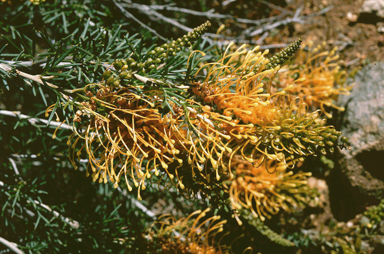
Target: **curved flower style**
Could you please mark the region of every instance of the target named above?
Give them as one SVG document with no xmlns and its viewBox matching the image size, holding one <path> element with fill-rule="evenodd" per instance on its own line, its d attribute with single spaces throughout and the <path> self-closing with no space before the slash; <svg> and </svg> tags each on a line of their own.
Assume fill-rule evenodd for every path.
<svg viewBox="0 0 384 254">
<path fill-rule="evenodd" d="M 261 220 L 265 220 L 265 217 L 269 218 L 281 210 L 289 211 L 294 207 L 307 203 L 306 199 L 309 188 L 307 184 L 307 178 L 312 174 L 300 172 L 295 174 L 291 171 L 287 171 L 287 167 L 285 163 L 278 161 L 265 160 L 261 158 L 258 166 L 254 166 L 250 163 L 237 156 L 232 162 L 232 166 L 236 171 L 236 178 L 230 184 L 229 189 L 230 199 L 233 209 L 249 209 L 255 217 L 259 217 Z M 273 173 L 268 170 L 273 168 Z"/>
<path fill-rule="evenodd" d="M 330 51 L 324 51 L 325 43 L 316 47 L 314 45 L 312 41 L 310 41 L 298 51 L 295 59 L 287 67 L 288 71 L 281 71 L 278 76 L 278 85 L 283 88 L 292 95 L 300 97 L 309 106 L 314 109 L 320 108 L 327 117 L 331 117 L 330 113 L 326 112 L 324 106 L 332 107 L 342 111 L 345 109 L 334 104 L 334 102 L 338 95 L 347 95 L 352 87 L 345 85 L 346 72 L 341 70 L 338 62 L 339 56 L 336 54 L 337 48 L 335 48 Z M 294 86 L 287 88 L 287 86 L 297 79 L 301 80 L 296 81 Z"/>
<path fill-rule="evenodd" d="M 221 244 L 221 239 L 216 238 L 217 234 L 223 231 L 223 225 L 227 222 L 224 220 L 220 222 L 220 216 L 213 216 L 206 219 L 206 213 L 211 210 L 208 208 L 203 211 L 199 210 L 192 213 L 188 217 L 176 220 L 171 216 L 163 216 L 162 220 L 155 224 L 153 228 L 159 228 L 156 230 L 151 229 L 149 232 L 149 238 L 155 238 L 159 240 L 161 247 L 162 253 L 177 253 L 200 254 L 206 253 L 211 254 L 218 254 L 231 253 L 229 246 Z"/>
</svg>

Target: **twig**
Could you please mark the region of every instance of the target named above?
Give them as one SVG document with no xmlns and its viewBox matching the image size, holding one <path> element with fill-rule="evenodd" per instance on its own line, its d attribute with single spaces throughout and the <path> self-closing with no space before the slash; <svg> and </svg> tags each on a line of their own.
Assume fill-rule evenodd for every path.
<svg viewBox="0 0 384 254">
<path fill-rule="evenodd" d="M 12 157 L 23 159 L 24 158 L 28 158 L 35 159 L 39 157 L 41 156 L 39 154 L 39 156 L 35 154 L 29 154 L 31 155 L 23 154 L 11 154 Z M 57 161 L 61 160 L 65 157 L 64 155 L 60 157 L 56 156 L 52 157 L 51 158 Z M 79 162 L 82 163 L 87 163 L 90 161 L 87 159 L 80 159 Z"/>
<path fill-rule="evenodd" d="M 76 221 L 69 218 L 63 216 L 59 213 L 56 211 L 52 210 L 49 206 L 42 203 L 36 200 L 33 200 L 34 203 L 40 206 L 50 212 L 53 213 L 54 216 L 61 219 L 63 221 L 71 226 L 72 228 L 77 229 L 78 229 L 80 224 Z M 20 176 L 17 166 L 15 162 L 12 158 L 8 158 L 11 163 L 16 175 L 19 176 Z M 27 203 L 31 203 L 31 201 L 27 199 Z M 4 185 L 3 183 L 2 185 Z"/>
<path fill-rule="evenodd" d="M 324 14 L 330 10 L 335 6 L 331 5 L 327 7 L 318 12 L 301 17 L 304 19 L 308 19 L 314 17 L 319 16 L 323 14 Z"/>
<path fill-rule="evenodd" d="M 266 32 L 256 41 L 258 45 L 263 44 L 264 39 L 269 35 L 269 32 L 268 31 Z"/>
<path fill-rule="evenodd" d="M 285 9 L 281 7 L 268 2 L 263 0 L 257 0 L 257 1 L 266 5 L 270 7 L 271 8 L 275 9 L 283 13 L 286 13 L 293 14 L 293 12 Z"/>
<path fill-rule="evenodd" d="M 59 87 L 50 83 L 46 82 L 42 82 L 44 81 L 39 77 L 23 72 L 16 69 L 14 69 L 15 73 L 20 76 L 24 77 L 28 79 L 36 82 L 43 85 L 46 85 L 54 89 L 58 89 Z M 0 68 L 10 73 L 12 72 L 12 67 L 9 66 L 4 64 L 0 64 Z"/>
<path fill-rule="evenodd" d="M 61 220 L 66 223 L 70 225 L 72 228 L 77 229 L 79 228 L 80 224 L 78 221 L 71 219 L 62 215 L 56 211 L 52 210 L 49 206 L 42 203 L 36 200 L 33 200 L 35 204 L 36 204 L 50 212 L 54 214 L 53 215 Z M 32 201 L 27 200 L 27 203 L 29 203 Z"/>
<path fill-rule="evenodd" d="M 43 68 L 45 67 L 47 63 L 46 62 L 42 62 L 24 61 L 14 61 L 0 60 L 3 62 L 8 65 L 15 65 L 19 66 L 26 67 L 38 66 Z M 61 62 L 56 65 L 56 67 L 63 66 L 65 66 L 65 68 L 70 68 L 70 66 L 71 62 Z M 111 63 L 103 62 L 101 63 L 103 67 L 107 68 L 111 67 Z M 96 64 L 96 61 L 91 61 L 88 63 L 92 64 Z M 71 60 L 72 57 L 67 57 L 69 58 L 65 58 L 65 60 Z"/>
<path fill-rule="evenodd" d="M 224 0 L 222 3 L 223 6 L 229 5 L 231 3 L 237 1 L 235 0 Z"/>
<path fill-rule="evenodd" d="M 1 64 L 0 62 L 0 69 L 2 69 L 7 72 L 10 73 L 14 72 L 17 75 L 36 82 L 42 85 L 47 86 L 54 89 L 59 89 L 59 87 L 55 85 L 48 82 L 44 82 L 41 78 L 40 76 L 36 76 L 20 71 L 17 69 L 11 67 L 11 66 L 5 64 Z M 66 95 L 62 93 L 61 94 L 65 99 L 69 100 L 69 96 Z M 73 91 L 71 90 L 63 90 L 70 93 Z M 29 83 L 28 84 L 29 86 L 33 86 Z"/>
<path fill-rule="evenodd" d="M 121 11 L 126 17 L 132 19 L 138 23 L 143 27 L 145 28 L 154 34 L 158 37 L 165 41 L 167 41 L 168 40 L 159 34 L 153 29 L 146 25 L 135 17 L 129 12 L 126 10 L 118 3 L 114 0 L 113 1 L 114 3 Z"/>
<path fill-rule="evenodd" d="M 347 67 L 355 64 L 358 63 L 361 58 L 357 57 L 359 58 L 356 58 L 350 61 L 345 64 Z"/>
<path fill-rule="evenodd" d="M 214 11 L 201 12 L 184 8 L 175 7 L 167 5 L 146 5 L 134 3 L 131 3 L 131 1 L 124 1 L 128 3 L 129 4 L 121 4 L 121 6 L 129 8 L 138 9 L 139 9 L 145 6 L 153 10 L 162 10 L 179 12 L 188 14 L 196 16 L 201 16 L 205 17 L 209 19 L 231 19 L 236 21 L 240 23 L 249 24 L 260 25 L 263 23 L 270 22 L 275 20 L 279 18 L 278 16 L 262 19 L 256 20 L 245 19 L 241 18 L 236 18 L 230 15 L 221 14 L 215 13 L 212 12 Z"/>
<path fill-rule="evenodd" d="M 75 220 L 69 218 L 62 215 L 56 211 L 52 210 L 49 206 L 42 203 L 36 200 L 33 200 L 33 202 L 43 208 L 52 213 L 55 217 L 59 218 L 64 222 L 70 225 L 72 228 L 77 229 L 79 228 L 80 224 L 80 223 Z M 23 207 L 26 212 L 31 216 L 35 216 L 35 213 Z M 5 186 L 4 182 L 0 181 L 0 186 Z M 27 200 L 27 203 L 33 203 L 29 200 Z M 16 170 L 15 171 L 16 173 Z"/>
<path fill-rule="evenodd" d="M 12 166 L 14 170 L 16 175 L 20 175 L 16 164 L 14 160 L 11 158 L 9 158 L 9 162 L 10 161 Z"/>
<path fill-rule="evenodd" d="M 156 10 L 167 10 L 181 12 L 197 16 L 205 16 L 208 18 L 215 18 L 226 19 L 230 18 L 241 23 L 249 23 L 261 26 L 248 35 L 252 37 L 266 32 L 282 25 L 286 25 L 292 23 L 304 23 L 304 21 L 312 17 L 320 15 L 326 12 L 332 8 L 332 6 L 326 8 L 316 13 L 305 16 L 300 16 L 301 11 L 303 10 L 303 6 L 297 9 L 293 16 L 293 17 L 282 20 L 279 20 L 271 24 L 265 24 L 265 23 L 274 21 L 287 15 L 285 13 L 293 13 L 288 11 L 283 12 L 280 7 L 274 6 L 263 0 L 259 1 L 265 4 L 269 4 L 273 8 L 277 8 L 284 13 L 280 15 L 266 19 L 255 20 L 237 19 L 229 15 L 217 14 L 210 12 L 212 11 L 204 12 L 200 12 L 183 8 L 174 7 L 166 5 L 148 5 L 133 3 L 129 0 L 124 0 L 125 3 L 119 4 L 114 0 L 115 3 L 123 13 L 127 12 L 124 8 L 136 9 L 145 14 L 151 19 L 154 20 L 160 19 L 187 32 L 191 31 L 193 29 L 186 26 L 173 19 L 167 17 L 157 12 Z M 211 42 L 213 41 L 208 38 L 221 39 L 227 40 L 227 42 L 221 42 L 222 44 L 226 44 L 232 41 L 249 44 L 260 44 L 263 40 L 263 36 L 257 40 L 248 40 L 244 39 L 244 36 L 238 37 L 232 37 L 210 33 L 206 33 L 202 36 Z M 136 19 L 134 19 L 145 27 L 146 25 Z"/>
<path fill-rule="evenodd" d="M 220 35 L 221 34 L 206 33 L 206 35 L 208 35 L 214 38 L 221 39 L 223 40 L 221 41 L 216 42 L 217 45 L 220 46 L 226 45 L 231 43 L 232 42 L 244 44 L 257 45 L 259 45 L 258 40 L 254 40 L 240 39 L 237 37 L 232 37 Z M 264 49 L 281 48 L 288 46 L 288 44 L 271 44 L 269 45 L 260 45 L 260 49 Z"/>
<path fill-rule="evenodd" d="M 272 30 L 273 29 L 279 26 L 283 25 L 287 25 L 287 24 L 296 22 L 297 23 L 303 23 L 303 20 L 298 17 L 298 16 L 302 9 L 299 8 L 296 12 L 293 18 L 287 18 L 283 20 L 281 20 L 269 25 L 263 26 L 260 28 L 254 31 L 249 35 L 252 37 L 258 35 L 266 31 Z"/>
<path fill-rule="evenodd" d="M 147 216 L 152 218 L 153 220 L 157 220 L 157 218 L 153 212 L 151 211 L 140 202 L 134 198 L 132 197 L 131 196 L 131 200 L 135 205 L 137 207 L 144 212 Z M 126 197 L 128 197 L 127 191 L 126 190 L 122 190 L 119 186 L 117 189 L 120 193 Z M 181 239 L 179 240 L 185 241 L 185 239 L 184 237 L 179 237 L 181 236 L 181 234 L 177 231 L 172 232 L 178 237 Z"/>
<path fill-rule="evenodd" d="M 16 243 L 11 242 L 1 237 L 0 238 L 0 242 L 5 245 L 14 252 L 18 254 L 24 254 L 24 252 L 18 248 Z"/>
<path fill-rule="evenodd" d="M 60 127 L 66 129 L 73 130 L 73 128 L 69 125 L 64 123 L 51 121 L 51 122 L 48 123 L 48 120 L 37 118 L 31 117 L 27 115 L 23 114 L 22 114 L 18 111 L 12 111 L 4 110 L 0 110 L 0 114 L 9 116 L 18 117 L 21 119 L 27 119 L 31 124 L 35 124 L 39 122 L 41 122 L 48 125 L 56 127 Z"/>
<path fill-rule="evenodd" d="M 140 202 L 134 198 L 131 198 L 131 200 L 135 205 L 137 207 L 149 217 L 155 220 L 157 219 L 157 218 L 153 212 L 151 211 Z M 125 189 L 123 190 L 119 187 L 117 187 L 117 189 L 123 196 L 128 197 L 127 191 Z"/>
<path fill-rule="evenodd" d="M 187 32 L 189 32 L 193 30 L 193 29 L 181 24 L 177 21 L 167 17 L 155 11 L 152 7 L 147 5 L 137 4 L 132 3 L 132 4 L 127 5 L 129 4 L 123 5 L 125 6 L 137 9 L 144 13 L 144 14 L 148 15 L 149 18 L 154 19 L 154 17 L 156 17 L 166 22 Z M 212 41 L 208 38 L 206 37 L 224 39 L 228 41 L 226 44 L 231 42 L 229 41 L 235 41 L 239 43 L 254 44 L 259 44 L 258 41 L 241 39 L 237 37 L 231 37 L 218 34 L 209 33 L 205 33 L 202 38 L 208 39 L 212 44 Z M 287 23 L 288 23 L 296 21 L 302 22 L 298 19 L 293 19 L 292 21 L 288 19 Z M 276 27 L 280 25 L 282 24 L 277 24 Z M 264 29 L 267 30 L 269 29 Z"/>
</svg>

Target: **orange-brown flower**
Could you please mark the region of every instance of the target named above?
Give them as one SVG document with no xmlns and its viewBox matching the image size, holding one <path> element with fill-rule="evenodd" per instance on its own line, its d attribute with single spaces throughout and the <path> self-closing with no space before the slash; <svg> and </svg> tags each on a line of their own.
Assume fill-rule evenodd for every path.
<svg viewBox="0 0 384 254">
<path fill-rule="evenodd" d="M 214 103 L 219 111 L 222 111 L 225 116 L 230 117 L 235 117 L 246 124 L 250 123 L 260 125 L 267 125 L 276 118 L 276 109 L 275 105 L 271 104 L 271 100 L 275 97 L 285 93 L 284 91 L 273 95 L 269 94 L 265 87 L 270 86 L 271 77 L 275 74 L 278 68 L 267 70 L 262 69 L 269 62 L 265 57 L 268 51 L 256 53 L 258 46 L 251 50 L 246 50 L 244 45 L 232 53 L 228 53 L 229 47 L 221 59 L 214 63 L 203 66 L 208 68 L 208 73 L 205 78 L 205 81 L 201 84 L 197 84 L 192 91 L 206 103 Z M 265 80 L 268 84 L 264 84 Z"/>
<path fill-rule="evenodd" d="M 88 156 L 88 169 L 91 173 L 94 181 L 98 180 L 105 183 L 109 180 L 117 187 L 120 179 L 124 178 L 128 189 L 132 191 L 132 184 L 138 188 L 138 198 L 141 199 L 140 190 L 146 189 L 145 180 L 155 174 L 156 176 L 161 173 L 167 175 L 174 184 L 184 190 L 183 177 L 188 177 L 193 179 L 196 173 L 206 179 L 211 176 L 206 167 L 213 168 L 217 182 L 221 174 L 228 173 L 222 163 L 223 153 L 232 151 L 225 144 L 230 137 L 218 131 L 210 119 L 215 119 L 216 123 L 224 120 L 217 114 L 213 113 L 208 106 L 202 106 L 191 100 L 188 108 L 184 110 L 171 101 L 167 103 L 172 107 L 172 111 L 162 115 L 163 100 L 165 100 L 160 91 L 153 91 L 149 97 L 145 93 L 139 94 L 134 87 L 121 87 L 117 89 L 101 84 L 89 84 L 85 93 L 89 100 L 82 103 L 75 115 L 74 122 L 80 122 L 77 131 L 69 138 L 71 162 L 75 165 L 75 154 L 79 157 L 84 150 Z M 186 163 L 190 167 L 182 167 Z M 179 172 L 185 169 L 189 172 Z M 76 152 L 76 146 L 80 148 Z"/>
<path fill-rule="evenodd" d="M 175 161 L 182 165 L 182 161 L 178 156 L 183 143 L 187 142 L 180 127 L 180 118 L 183 116 L 170 113 L 162 116 L 160 112 L 161 102 L 154 97 L 149 97 L 132 92 L 132 88 L 124 88 L 114 92 L 109 86 L 97 85 L 96 97 L 89 91 L 85 93 L 89 96 L 89 102 L 83 102 L 80 108 L 84 118 L 77 130 L 67 142 L 71 143 L 70 157 L 74 165 L 75 149 L 76 145 L 82 140 L 83 145 L 77 152 L 78 157 L 84 149 L 88 155 L 88 170 L 91 169 L 93 181 L 105 182 L 109 180 L 117 185 L 123 176 L 130 191 L 132 182 L 139 189 L 138 197 L 140 200 L 140 189 L 145 190 L 145 179 L 150 178 L 152 174 L 159 175 L 160 170 L 167 174 L 171 179 L 175 176 L 167 170 L 169 164 Z M 71 140 L 76 137 L 75 141 Z"/>
</svg>

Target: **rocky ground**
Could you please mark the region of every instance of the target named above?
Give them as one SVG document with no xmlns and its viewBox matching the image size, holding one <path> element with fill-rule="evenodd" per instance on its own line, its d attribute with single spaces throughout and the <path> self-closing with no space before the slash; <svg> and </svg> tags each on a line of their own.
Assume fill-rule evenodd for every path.
<svg viewBox="0 0 384 254">
<path fill-rule="evenodd" d="M 313 24 L 294 24 L 295 33 L 308 37 L 316 41 L 326 41 L 329 46 L 338 46 L 341 57 L 347 66 L 359 66 L 382 60 L 384 56 L 384 0 L 298 0 L 292 1 L 292 6 L 304 6 L 303 12 L 307 14 L 315 12 L 324 7 L 333 6 L 333 8 L 323 15 L 313 18 Z"/>
<path fill-rule="evenodd" d="M 293 8 L 304 6 L 303 12 L 309 14 L 331 5 L 332 9 L 323 15 L 314 18 L 312 24 L 294 24 L 294 35 L 307 37 L 316 42 L 324 42 L 331 47 L 337 46 L 339 54 L 344 61 L 344 66 L 350 74 L 348 84 L 354 84 L 354 88 L 349 96 L 341 96 L 338 101 L 338 105 L 346 107 L 346 111 L 335 117 L 343 133 L 351 141 L 351 150 L 341 150 L 329 175 L 324 180 L 313 178 L 310 183 L 321 192 L 324 206 L 323 213 L 314 217 L 313 223 L 319 231 L 326 235 L 330 232 L 348 232 L 345 236 L 346 241 L 356 242 L 350 245 L 358 246 L 351 252 L 342 249 L 346 253 L 383 253 L 383 237 L 380 233 L 369 239 L 362 240 L 358 244 L 358 237 L 352 235 L 362 229 L 356 225 L 362 225 L 367 218 L 363 214 L 369 206 L 376 205 L 384 198 L 384 78 L 384 57 L 384 0 L 301 0 L 289 2 Z M 333 228 L 323 225 L 330 220 L 337 220 L 337 227 Z"/>
</svg>

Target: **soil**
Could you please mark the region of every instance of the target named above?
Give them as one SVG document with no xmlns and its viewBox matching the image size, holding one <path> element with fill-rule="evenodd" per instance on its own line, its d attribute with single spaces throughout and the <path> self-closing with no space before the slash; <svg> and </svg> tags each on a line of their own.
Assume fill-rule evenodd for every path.
<svg viewBox="0 0 384 254">
<path fill-rule="evenodd" d="M 331 47 L 338 46 L 340 58 L 344 60 L 347 67 L 356 67 L 384 59 L 384 34 L 380 34 L 377 29 L 380 24 L 379 20 L 375 19 L 375 15 L 370 15 L 358 14 L 364 0 L 294 0 L 288 7 L 295 11 L 299 6 L 304 6 L 303 14 L 309 14 L 317 12 L 322 9 L 329 6 L 333 6 L 333 8 L 324 14 L 313 18 L 311 24 L 294 24 L 294 37 L 303 36 L 311 39 L 316 42 L 322 43 L 324 41 Z"/>
</svg>

